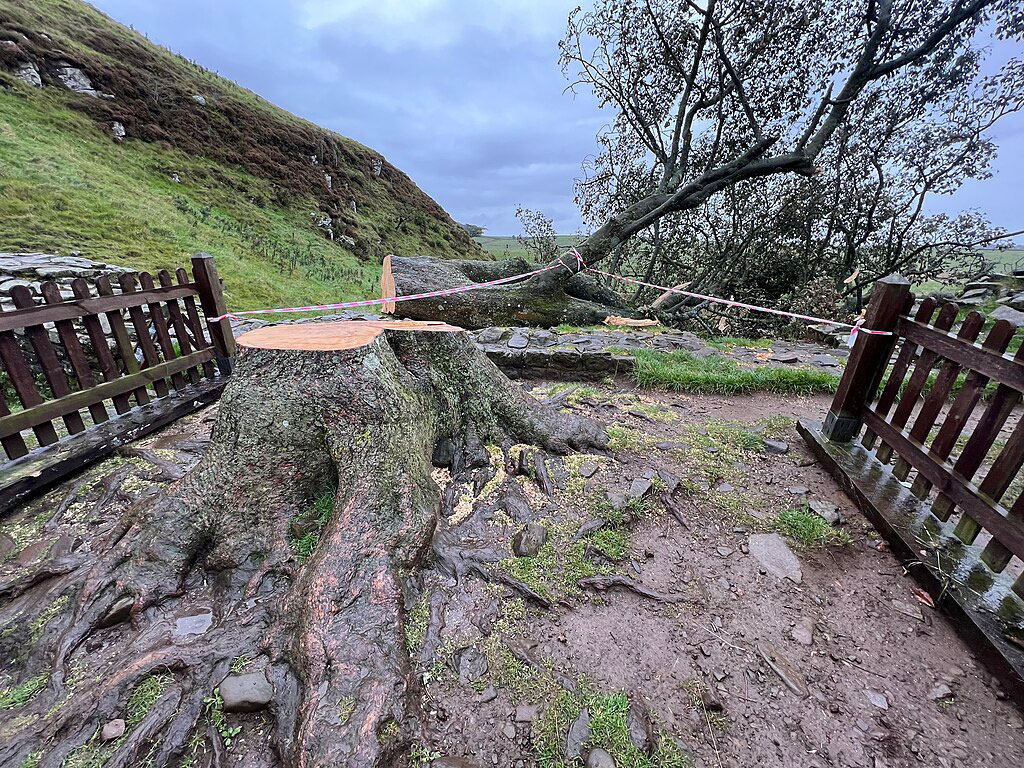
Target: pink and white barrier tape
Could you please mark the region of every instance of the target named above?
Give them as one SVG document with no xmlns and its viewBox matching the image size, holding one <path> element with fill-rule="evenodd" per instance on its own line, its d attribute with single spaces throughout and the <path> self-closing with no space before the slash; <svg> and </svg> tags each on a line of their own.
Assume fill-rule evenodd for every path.
<svg viewBox="0 0 1024 768">
<path fill-rule="evenodd" d="M 572 270 L 561 260 L 564 255 L 574 256 L 577 261 L 577 272 L 589 271 L 622 281 L 658 290 L 670 292 L 718 304 L 807 321 L 851 328 L 850 339 L 851 343 L 859 332 L 875 335 L 892 335 L 892 332 L 863 328 L 861 320 L 854 324 L 779 310 L 687 291 L 677 288 L 662 286 L 600 270 L 588 265 L 574 246 L 553 264 L 528 272 L 484 282 L 416 294 L 332 304 L 298 307 L 252 310 L 229 313 L 210 319 L 217 322 L 226 318 L 237 319 L 241 316 L 286 313 L 296 313 L 337 309 L 347 309 L 450 295 L 518 281 L 561 267 Z"/>
<path fill-rule="evenodd" d="M 529 272 L 484 282 L 416 294 L 404 295 L 395 297 L 356 301 L 332 304 L 297 307 L 252 310 L 227 313 L 210 319 L 216 321 L 228 318 L 238 319 L 239 316 L 285 313 L 296 313 L 337 309 L 346 309 L 450 295 L 508 283 L 528 278 L 566 265 L 559 262 Z"/>
</svg>

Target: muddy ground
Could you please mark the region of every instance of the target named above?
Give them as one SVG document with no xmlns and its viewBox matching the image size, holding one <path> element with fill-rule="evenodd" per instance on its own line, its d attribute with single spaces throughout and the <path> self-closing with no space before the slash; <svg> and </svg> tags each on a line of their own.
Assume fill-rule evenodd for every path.
<svg viewBox="0 0 1024 768">
<path fill-rule="evenodd" d="M 1004 766 L 1024 761 L 1024 721 L 945 619 L 916 597 L 913 584 L 870 526 L 798 440 L 793 419 L 822 417 L 829 398 L 691 396 L 637 391 L 624 379 L 568 390 L 563 382 L 525 381 L 535 394 L 612 426 L 613 445 L 606 456 L 548 457 L 543 465 L 552 482 L 489 472 L 474 489 L 450 488 L 444 533 L 491 565 L 487 581 L 445 563 L 442 540 L 422 572 L 408 575 L 406 640 L 421 687 L 422 728 L 409 733 L 413 764 L 508 766 L 579 764 L 593 746 L 605 748 L 620 766 Z M 105 531 L 139 498 L 160 491 L 200 459 L 208 440 L 214 405 L 127 449 L 50 492 L 0 524 L 0 571 L 15 570 L 84 546 Z M 266 746 L 273 716 L 226 714 L 230 727 L 241 726 L 224 765 L 276 765 Z M 160 619 L 182 642 L 200 643 L 207 626 L 233 617 Z M 0 731 L 27 726 L 12 707 L 0 711 Z M 512 537 L 532 523 L 519 551 L 536 553 L 518 558 L 510 550 Z M 809 504 L 844 521 L 836 526 L 818 525 Z M 190 765 L 210 764 L 202 738 L 196 739 Z M 447 471 L 438 469 L 434 478 L 445 488 Z"/>
</svg>

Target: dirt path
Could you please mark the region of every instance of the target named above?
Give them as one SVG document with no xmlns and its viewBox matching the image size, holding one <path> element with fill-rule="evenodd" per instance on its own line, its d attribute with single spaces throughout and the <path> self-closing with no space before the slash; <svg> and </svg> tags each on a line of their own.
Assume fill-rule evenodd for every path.
<svg viewBox="0 0 1024 768">
<path fill-rule="evenodd" d="M 605 746 L 621 766 L 961 766 L 1021 764 L 1024 754 L 1021 714 L 977 663 L 945 618 L 914 598 L 913 585 L 871 528 L 797 440 L 793 417 L 821 417 L 828 398 L 696 397 L 635 392 L 625 380 L 562 392 L 561 405 L 613 425 L 613 449 L 608 456 L 575 456 L 543 463 L 554 485 L 548 497 L 534 479 L 502 478 L 507 494 L 478 489 L 478 505 L 456 510 L 449 522 L 463 545 L 491 554 L 492 572 L 510 577 L 509 587 L 462 572 L 457 579 L 441 557 L 421 577 L 409 604 L 406 638 L 422 688 L 424 722 L 412 762 L 453 766 L 557 766 L 591 746 Z M 172 426 L 62 486 L 0 524 L 0 572 L 88 545 L 138 498 L 154 491 L 194 464 L 207 442 L 212 407 Z M 264 746 L 271 718 L 258 714 L 228 716 L 243 728 L 224 765 L 276 765 Z M 545 541 L 534 554 L 517 558 L 508 550 L 511 537 L 531 522 L 541 524 Z M 658 600 L 615 587 L 601 592 L 579 582 L 618 576 L 655 591 Z M 808 503 L 845 518 L 844 526 L 804 529 Z M 530 382 L 539 397 L 557 396 L 566 384 Z M 833 545 L 800 544 L 793 532 L 832 537 Z M 14 709 L 0 710 L 0 730 L 21 727 Z M 766 451 L 765 438 L 789 445 L 785 453 Z M 204 747 L 195 752 L 195 765 L 209 764 Z M 788 524 L 779 513 L 803 506 Z"/>
</svg>

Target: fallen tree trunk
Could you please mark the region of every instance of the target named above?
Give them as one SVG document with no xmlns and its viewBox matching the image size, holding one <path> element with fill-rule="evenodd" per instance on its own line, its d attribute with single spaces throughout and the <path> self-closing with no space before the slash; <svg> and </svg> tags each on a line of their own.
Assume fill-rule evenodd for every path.
<svg viewBox="0 0 1024 768">
<path fill-rule="evenodd" d="M 510 466 L 512 444 L 531 444 L 556 454 L 607 444 L 602 427 L 539 403 L 499 372 L 460 330 L 449 325 L 408 322 L 272 326 L 244 335 L 235 372 L 221 400 L 211 446 L 199 464 L 162 494 L 144 500 L 114 531 L 39 569 L 9 568 L 0 571 L 0 680 L 10 691 L 31 684 L 34 694 L 2 704 L 10 717 L 0 740 L 0 764 L 56 768 L 63 765 L 240 765 L 243 757 L 227 749 L 232 737 L 217 718 L 217 690 L 243 660 L 260 688 L 271 689 L 266 747 L 250 753 L 248 765 L 381 767 L 398 763 L 419 733 L 418 688 L 404 640 L 406 582 L 429 554 L 443 505 L 430 463 L 447 462 L 454 487 L 497 454 Z M 455 542 L 432 545 L 450 563 L 461 563 Z M 106 740 L 103 725 L 123 718 L 124 732 Z M 487 571 L 451 565 L 453 572 Z M 195 744 L 211 743 L 198 757 Z"/>
<path fill-rule="evenodd" d="M 516 325 L 548 327 L 564 324 L 584 326 L 599 323 L 609 315 L 632 315 L 617 294 L 599 284 L 587 273 L 579 273 L 575 259 L 562 258 L 563 266 L 522 281 L 444 296 L 399 302 L 393 305 L 396 316 L 419 320 L 446 321 L 472 330 L 495 325 Z M 417 294 L 509 277 L 537 269 L 537 265 L 518 259 L 498 261 L 470 260 L 444 260 L 425 257 L 392 257 L 385 261 L 385 272 L 391 271 L 382 278 L 382 286 L 393 286 L 396 296 Z"/>
</svg>

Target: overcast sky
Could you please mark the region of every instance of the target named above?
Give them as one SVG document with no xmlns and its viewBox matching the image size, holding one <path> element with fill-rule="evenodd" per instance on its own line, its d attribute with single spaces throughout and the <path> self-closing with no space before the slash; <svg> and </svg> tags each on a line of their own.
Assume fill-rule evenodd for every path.
<svg viewBox="0 0 1024 768">
<path fill-rule="evenodd" d="M 513 211 L 518 203 L 552 215 L 560 232 L 573 233 L 581 226 L 571 190 L 584 158 L 595 151 L 594 135 L 607 120 L 590 97 L 563 92 L 566 84 L 557 65 L 557 44 L 575 0 L 184 0 L 92 0 L 97 7 L 162 44 L 235 81 L 287 110 L 373 147 L 409 175 L 459 221 L 477 223 L 497 235 L 519 232 Z M 935 199 L 933 209 L 954 211 L 971 206 L 987 211 L 995 223 L 1010 228 L 1024 228 L 1019 180 L 1024 174 L 1024 117 L 1014 116 L 995 131 L 1001 150 L 994 179 L 970 184 L 952 199 Z"/>
</svg>

